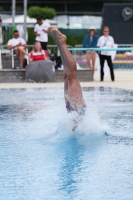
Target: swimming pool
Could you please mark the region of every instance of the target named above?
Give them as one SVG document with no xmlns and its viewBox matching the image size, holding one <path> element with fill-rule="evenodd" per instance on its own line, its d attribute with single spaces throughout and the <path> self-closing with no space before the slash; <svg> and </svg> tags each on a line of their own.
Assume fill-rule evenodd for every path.
<svg viewBox="0 0 133 200">
<path fill-rule="evenodd" d="M 74 134 L 71 130 L 73 126 L 73 115 L 66 113 L 63 93 L 63 89 L 1 89 L 0 106 L 0 200 L 48 200 L 104 200 L 133 200 L 133 106 L 133 91 L 129 91 L 115 88 L 102 88 L 83 88 L 84 97 L 87 103 L 87 113 Z"/>
</svg>

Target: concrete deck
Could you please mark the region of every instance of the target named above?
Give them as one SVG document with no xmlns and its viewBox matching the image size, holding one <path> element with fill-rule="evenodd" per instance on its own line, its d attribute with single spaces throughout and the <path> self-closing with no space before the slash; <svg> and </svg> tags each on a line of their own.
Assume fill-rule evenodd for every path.
<svg viewBox="0 0 133 200">
<path fill-rule="evenodd" d="M 94 77 L 94 81 L 90 82 L 81 82 L 81 86 L 84 87 L 110 87 L 121 88 L 131 90 L 133 90 L 133 70 L 115 70 L 115 82 L 112 82 L 110 79 L 110 74 L 105 78 L 104 82 L 100 82 L 100 78 L 97 72 L 95 72 Z M 0 83 L 0 88 L 53 88 L 62 87 L 64 86 L 63 82 L 57 82 L 55 83 Z"/>
</svg>

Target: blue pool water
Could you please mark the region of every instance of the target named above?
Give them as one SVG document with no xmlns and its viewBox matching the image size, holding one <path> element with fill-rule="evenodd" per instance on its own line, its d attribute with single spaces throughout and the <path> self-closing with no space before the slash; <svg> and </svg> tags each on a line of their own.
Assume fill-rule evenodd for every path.
<svg viewBox="0 0 133 200">
<path fill-rule="evenodd" d="M 103 88 L 83 88 L 83 92 L 87 105 L 87 111 L 84 119 L 80 122 L 76 132 L 72 132 L 73 123 L 73 118 L 78 117 L 66 113 L 63 94 L 63 89 L 0 89 L 0 98 L 0 200 L 88 200 L 133 200 L 133 91 L 128 91 L 120 89 Z"/>
</svg>

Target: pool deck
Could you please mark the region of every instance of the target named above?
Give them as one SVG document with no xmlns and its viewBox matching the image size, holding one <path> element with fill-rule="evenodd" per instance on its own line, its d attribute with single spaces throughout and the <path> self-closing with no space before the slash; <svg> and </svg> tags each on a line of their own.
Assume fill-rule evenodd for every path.
<svg viewBox="0 0 133 200">
<path fill-rule="evenodd" d="M 108 87 L 121 88 L 131 90 L 133 90 L 133 70 L 115 70 L 115 82 L 112 82 L 110 78 L 110 74 L 107 76 L 103 82 L 100 82 L 100 78 L 97 72 L 95 72 L 94 77 L 94 81 L 90 82 L 81 82 L 81 86 L 84 87 Z M 0 83 L 0 88 L 55 88 L 62 87 L 64 86 L 63 82 L 57 82 L 55 83 Z"/>
</svg>

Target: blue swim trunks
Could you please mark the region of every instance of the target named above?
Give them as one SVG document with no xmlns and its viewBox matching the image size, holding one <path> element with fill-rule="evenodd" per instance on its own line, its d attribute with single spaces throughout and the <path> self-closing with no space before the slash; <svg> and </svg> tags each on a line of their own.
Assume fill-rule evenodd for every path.
<svg viewBox="0 0 133 200">
<path fill-rule="evenodd" d="M 80 115 L 85 115 L 86 107 L 85 105 L 83 108 L 77 110 L 73 109 L 69 101 L 66 103 L 66 108 L 69 113 L 73 111 L 75 111 Z"/>
</svg>

